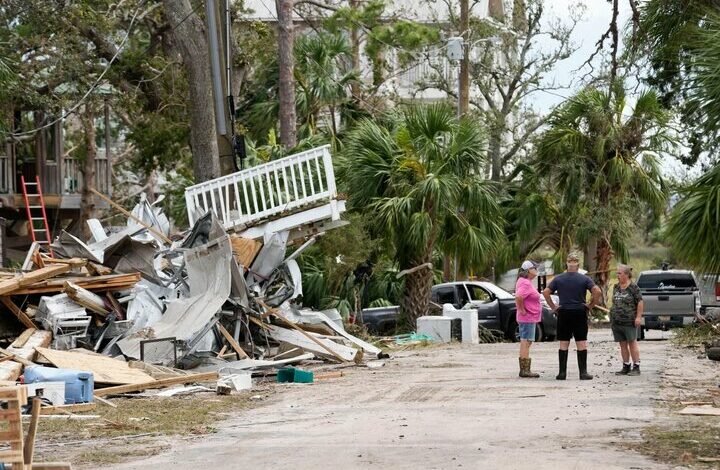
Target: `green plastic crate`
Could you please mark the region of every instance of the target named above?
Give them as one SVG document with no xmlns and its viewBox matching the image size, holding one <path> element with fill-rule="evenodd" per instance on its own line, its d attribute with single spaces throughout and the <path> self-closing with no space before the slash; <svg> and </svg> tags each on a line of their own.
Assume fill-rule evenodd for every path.
<svg viewBox="0 0 720 470">
<path fill-rule="evenodd" d="M 314 377 L 313 372 L 290 367 L 288 368 L 282 368 L 278 370 L 277 375 L 277 383 L 287 383 L 291 382 L 298 383 L 311 383 L 314 381 Z"/>
</svg>

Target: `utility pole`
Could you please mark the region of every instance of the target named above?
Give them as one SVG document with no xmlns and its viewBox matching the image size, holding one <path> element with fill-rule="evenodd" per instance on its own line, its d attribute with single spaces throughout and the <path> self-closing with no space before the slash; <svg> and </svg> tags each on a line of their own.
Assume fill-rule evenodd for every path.
<svg viewBox="0 0 720 470">
<path fill-rule="evenodd" d="M 279 75 L 279 105 L 280 139 L 283 146 L 288 150 L 296 146 L 296 120 L 295 95 L 293 44 L 294 44 L 293 9 L 293 0 L 276 0 L 276 6 L 278 17 L 278 53 Z"/>
<path fill-rule="evenodd" d="M 213 98 L 221 175 L 232 174 L 236 169 L 235 156 L 234 101 L 230 90 L 231 76 L 231 27 L 228 0 L 206 0 L 206 16 L 210 64 L 212 78 Z"/>
<path fill-rule="evenodd" d="M 469 0 L 460 0 L 460 35 L 463 39 L 462 46 L 463 53 L 460 62 L 458 108 L 459 117 L 466 115 L 469 107 L 469 42 Z"/>
</svg>

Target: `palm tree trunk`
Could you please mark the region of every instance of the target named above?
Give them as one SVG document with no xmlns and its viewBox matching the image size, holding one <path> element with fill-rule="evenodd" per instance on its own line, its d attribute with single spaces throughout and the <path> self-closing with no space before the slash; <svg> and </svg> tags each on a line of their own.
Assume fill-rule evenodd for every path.
<svg viewBox="0 0 720 470">
<path fill-rule="evenodd" d="M 427 268 L 422 268 L 406 274 L 403 294 L 400 300 L 400 316 L 399 329 L 402 331 L 414 331 L 416 327 L 416 321 L 418 317 L 423 316 L 427 314 L 432 283 L 432 270 Z M 422 260 L 418 260 L 411 268 L 430 262 L 430 257 L 428 253 Z"/>
<path fill-rule="evenodd" d="M 611 261 L 613 254 L 612 249 L 609 243 L 609 238 L 606 236 L 602 236 L 597 241 L 597 249 L 596 253 L 597 267 L 597 274 L 596 278 L 598 287 L 602 290 L 602 297 L 601 302 L 604 306 L 608 290 L 610 261 Z"/>
</svg>

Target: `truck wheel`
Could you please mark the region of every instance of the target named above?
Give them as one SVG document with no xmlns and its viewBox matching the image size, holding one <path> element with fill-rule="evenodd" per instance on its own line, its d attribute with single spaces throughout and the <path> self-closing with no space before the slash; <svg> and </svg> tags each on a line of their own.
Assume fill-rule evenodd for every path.
<svg viewBox="0 0 720 470">
<path fill-rule="evenodd" d="M 645 331 L 643 327 L 641 326 L 639 327 L 637 327 L 637 340 L 644 340 L 645 338 Z"/>
<path fill-rule="evenodd" d="M 707 349 L 707 355 L 708 359 L 716 361 L 720 361 L 720 347 L 711 347 Z"/>
<path fill-rule="evenodd" d="M 543 341 L 544 338 L 543 333 L 543 329 L 541 325 L 543 324 L 537 322 L 535 332 L 535 342 L 537 343 Z"/>
</svg>

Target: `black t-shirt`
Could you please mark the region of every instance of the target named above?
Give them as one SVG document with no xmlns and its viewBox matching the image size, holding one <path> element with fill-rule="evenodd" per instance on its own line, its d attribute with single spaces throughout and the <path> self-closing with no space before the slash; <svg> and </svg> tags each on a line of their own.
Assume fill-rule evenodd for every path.
<svg viewBox="0 0 720 470">
<path fill-rule="evenodd" d="M 586 293 L 592 289 L 595 285 L 591 279 L 586 275 L 575 272 L 564 272 L 553 279 L 548 286 L 551 293 L 557 293 L 559 300 L 559 307 L 565 309 L 578 309 L 583 308 L 586 301 Z"/>
</svg>

